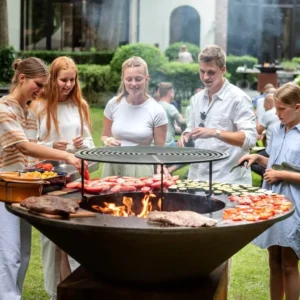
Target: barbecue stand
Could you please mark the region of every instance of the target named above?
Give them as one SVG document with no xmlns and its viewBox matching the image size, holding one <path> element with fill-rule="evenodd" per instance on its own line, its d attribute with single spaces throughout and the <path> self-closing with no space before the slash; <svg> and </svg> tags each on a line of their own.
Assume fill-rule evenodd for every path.
<svg viewBox="0 0 300 300">
<path fill-rule="evenodd" d="M 207 199 L 209 200 L 212 193 L 212 167 L 213 161 L 223 160 L 228 157 L 228 154 L 210 150 L 190 148 L 159 147 L 158 146 L 136 146 L 132 147 L 110 147 L 86 149 L 78 151 L 75 156 L 82 159 L 82 170 L 84 167 L 84 160 L 99 162 L 112 163 L 136 164 L 159 165 L 161 166 L 161 187 L 160 189 L 161 199 L 163 199 L 163 166 L 166 165 L 180 164 L 201 163 L 209 162 L 209 192 Z M 82 200 L 86 201 L 87 199 L 84 194 L 84 179 L 82 176 L 82 185 L 81 192 Z"/>
</svg>

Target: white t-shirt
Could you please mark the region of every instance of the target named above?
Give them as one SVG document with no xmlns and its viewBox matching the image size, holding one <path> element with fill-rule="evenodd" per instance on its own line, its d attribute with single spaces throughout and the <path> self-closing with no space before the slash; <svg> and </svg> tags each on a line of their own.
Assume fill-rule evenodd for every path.
<svg viewBox="0 0 300 300">
<path fill-rule="evenodd" d="M 256 108 L 256 114 L 258 122 L 261 123 L 262 117 L 266 111 L 265 110 L 264 105 L 265 95 L 263 95 L 257 99 Z"/>
<path fill-rule="evenodd" d="M 57 118 L 59 126 L 59 135 L 57 132 L 53 121 L 51 118 L 51 128 L 50 133 L 47 138 L 46 114 L 40 115 L 44 107 L 45 103 L 44 101 L 40 101 L 37 109 L 39 133 L 39 142 L 44 145 L 49 147 L 53 147 L 53 142 L 57 141 L 62 140 L 68 141 L 67 151 L 71 152 L 75 152 L 77 149 L 74 148 L 72 140 L 74 137 L 81 135 L 81 128 L 80 117 L 79 112 L 77 107 L 72 100 L 62 102 L 58 102 L 57 113 Z M 83 148 L 91 148 L 95 147 L 91 134 L 87 125 L 84 123 L 83 134 Z"/>
<path fill-rule="evenodd" d="M 184 63 L 192 63 L 193 61 L 193 59 L 191 53 L 186 51 L 187 52 L 179 52 L 178 57 L 179 62 Z"/>
<path fill-rule="evenodd" d="M 272 131 L 274 127 L 275 126 L 280 123 L 280 119 L 279 121 L 277 114 L 276 116 L 276 109 L 274 106 L 272 109 L 265 111 L 265 112 L 262 116 L 260 125 L 266 128 L 266 134 L 267 144 L 269 144 L 270 139 Z"/>
<path fill-rule="evenodd" d="M 104 116 L 113 122 L 112 127 L 112 133 L 113 137 L 121 142 L 121 146 L 151 145 L 154 137 L 154 128 L 167 124 L 168 120 L 165 112 L 161 105 L 160 105 L 152 98 L 150 98 L 142 104 L 136 105 L 129 104 L 124 96 L 119 102 L 116 101 L 118 97 L 113 97 L 107 104 L 104 111 Z"/>
</svg>

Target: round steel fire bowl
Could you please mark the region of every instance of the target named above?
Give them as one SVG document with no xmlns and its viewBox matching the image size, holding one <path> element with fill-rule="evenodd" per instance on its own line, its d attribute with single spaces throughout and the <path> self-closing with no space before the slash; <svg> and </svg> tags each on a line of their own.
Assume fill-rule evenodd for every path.
<svg viewBox="0 0 300 300">
<path fill-rule="evenodd" d="M 12 213 L 26 220 L 95 275 L 107 280 L 115 280 L 124 281 L 129 283 L 150 284 L 174 282 L 197 279 L 210 273 L 264 231 L 275 223 L 289 217 L 294 212 L 294 208 L 289 212 L 265 221 L 255 222 L 248 222 L 224 223 L 221 218 L 223 208 L 230 205 L 226 196 L 217 197 L 223 202 L 216 200 L 209 200 L 203 195 L 192 194 L 166 193 L 163 202 L 163 210 L 191 210 L 204 213 L 212 211 L 207 215 L 219 220 L 218 226 L 209 228 L 163 227 L 147 223 L 147 219 L 135 217 L 118 217 L 97 213 L 96 217 L 82 218 L 73 218 L 66 220 L 54 220 L 32 214 L 20 208 L 7 204 L 7 209 Z M 95 204 L 100 204 L 105 201 L 117 203 L 121 203 L 123 194 L 96 196 L 89 198 L 88 204 L 83 202 L 82 207 L 88 208 Z M 139 193 L 125 194 L 135 199 L 144 197 Z M 133 211 L 139 207 L 134 206 Z"/>
</svg>

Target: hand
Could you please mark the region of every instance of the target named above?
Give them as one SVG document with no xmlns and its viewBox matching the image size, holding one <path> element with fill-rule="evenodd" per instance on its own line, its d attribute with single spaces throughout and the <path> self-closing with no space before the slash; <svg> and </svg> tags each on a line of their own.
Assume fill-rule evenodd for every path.
<svg viewBox="0 0 300 300">
<path fill-rule="evenodd" d="M 186 147 L 184 146 L 185 144 L 186 143 L 187 143 L 189 139 L 190 133 L 185 133 L 178 141 L 177 143 L 178 147 Z"/>
<path fill-rule="evenodd" d="M 210 128 L 200 127 L 198 127 L 193 130 L 192 129 L 191 135 L 193 139 L 194 140 L 200 138 L 206 139 L 209 138 L 216 137 L 216 129 Z"/>
<path fill-rule="evenodd" d="M 163 172 L 166 179 L 172 178 L 171 177 L 171 175 L 166 167 L 167 166 L 163 166 Z M 157 165 L 157 171 L 156 169 L 157 174 L 161 174 L 161 165 Z"/>
<path fill-rule="evenodd" d="M 53 148 L 60 150 L 66 151 L 67 147 L 67 145 L 70 143 L 64 140 L 60 140 L 62 141 L 57 141 L 53 143 Z"/>
<path fill-rule="evenodd" d="M 73 141 L 73 145 L 75 149 L 79 149 L 82 148 L 83 144 L 83 140 L 82 136 L 77 136 L 71 141 Z"/>
<path fill-rule="evenodd" d="M 265 181 L 269 184 L 272 184 L 281 180 L 282 180 L 281 173 L 282 175 L 282 171 L 271 169 L 267 169 L 263 176 Z"/>
<path fill-rule="evenodd" d="M 251 167 L 252 164 L 256 162 L 259 156 L 256 154 L 246 154 L 248 155 L 244 155 L 239 159 L 238 164 L 240 164 L 245 161 L 248 161 L 247 165 L 244 166 L 247 168 Z"/>
<path fill-rule="evenodd" d="M 81 165 L 82 163 L 81 159 L 75 157 L 75 155 L 71 153 L 68 153 L 65 159 L 66 163 L 72 165 L 78 170 L 79 170 L 80 173 L 83 173 L 81 169 Z M 86 160 L 84 163 L 84 168 L 88 168 L 88 164 Z"/>
<path fill-rule="evenodd" d="M 108 146 L 121 146 L 121 142 L 115 139 L 116 138 L 109 137 L 108 139 L 107 137 L 107 142 L 109 142 L 105 145 Z"/>
</svg>

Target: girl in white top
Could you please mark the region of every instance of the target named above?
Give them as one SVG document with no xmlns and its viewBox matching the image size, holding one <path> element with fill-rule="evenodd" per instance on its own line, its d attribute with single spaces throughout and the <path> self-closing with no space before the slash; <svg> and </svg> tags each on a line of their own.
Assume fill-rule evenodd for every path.
<svg viewBox="0 0 300 300">
<path fill-rule="evenodd" d="M 34 109 L 38 117 L 39 131 L 39 142 L 49 147 L 64 150 L 70 152 L 74 152 L 80 149 L 95 147 L 91 135 L 91 125 L 89 107 L 86 101 L 82 99 L 78 76 L 78 71 L 74 61 L 68 57 L 59 57 L 52 62 L 50 70 L 50 80 L 40 101 L 35 102 Z M 41 234 L 42 252 L 44 274 L 45 288 L 52 299 L 56 299 L 56 293 L 57 285 L 74 270 L 78 267 L 78 263 L 69 257 L 47 238 Z"/>
<path fill-rule="evenodd" d="M 147 94 L 149 77 L 147 64 L 141 57 L 131 57 L 124 62 L 122 66 L 122 78 L 119 95 L 110 100 L 105 108 L 104 115 L 104 121 L 102 139 L 103 144 L 107 146 L 124 146 L 151 145 L 153 141 L 155 146 L 164 146 L 166 138 L 168 120 L 164 109 L 152 98 Z M 138 177 L 153 176 L 153 167 L 144 165 L 108 164 L 104 164 L 102 176 L 104 177 L 112 175 Z"/>
</svg>

